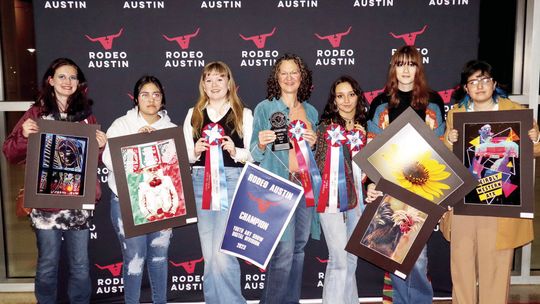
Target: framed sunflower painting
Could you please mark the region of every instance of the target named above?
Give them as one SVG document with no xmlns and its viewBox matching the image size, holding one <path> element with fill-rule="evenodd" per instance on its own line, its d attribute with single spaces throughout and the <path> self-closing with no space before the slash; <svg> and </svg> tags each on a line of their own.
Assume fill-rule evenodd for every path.
<svg viewBox="0 0 540 304">
<path fill-rule="evenodd" d="M 365 146 L 353 159 L 371 179 L 377 183 L 379 179 L 383 178 L 442 207 L 454 205 L 476 186 L 477 182 L 460 161 L 442 142 L 419 117 L 412 108 L 408 108 L 381 133 Z"/>
<path fill-rule="evenodd" d="M 183 133 L 181 127 L 175 127 L 156 131 L 149 133 L 138 133 L 109 139 L 110 152 L 117 186 L 122 218 L 126 237 L 131 237 L 165 229 L 197 222 L 193 188 L 188 159 Z"/>
<path fill-rule="evenodd" d="M 454 128 L 458 130 L 458 141 L 453 145 L 454 152 L 478 181 L 478 185 L 464 197 L 461 204 L 457 204 L 454 210 L 455 214 L 494 216 L 522 218 L 533 218 L 534 204 L 533 169 L 533 147 L 527 133 L 533 125 L 533 111 L 529 109 L 521 110 L 494 111 L 484 112 L 463 112 L 454 114 Z"/>
<path fill-rule="evenodd" d="M 362 216 L 344 249 L 404 279 L 412 269 L 417 259 L 442 215 L 446 209 L 436 205 L 422 197 L 416 195 L 393 183 L 381 178 L 376 189 L 385 194 L 366 206 Z"/>
<path fill-rule="evenodd" d="M 95 208 L 97 168 L 99 148 L 96 138 L 96 131 L 99 125 L 60 121 L 39 119 L 37 123 L 39 127 L 39 132 L 30 135 L 28 141 L 25 180 L 24 206 L 30 208 L 86 209 L 91 210 Z"/>
</svg>

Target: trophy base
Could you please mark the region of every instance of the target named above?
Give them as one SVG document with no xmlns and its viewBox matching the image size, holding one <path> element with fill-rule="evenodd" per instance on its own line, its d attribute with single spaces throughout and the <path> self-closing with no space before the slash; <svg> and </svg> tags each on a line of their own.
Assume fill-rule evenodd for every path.
<svg viewBox="0 0 540 304">
<path fill-rule="evenodd" d="M 291 148 L 291 146 L 289 142 L 285 142 L 287 143 L 274 144 L 272 147 L 272 151 L 290 150 Z"/>
</svg>

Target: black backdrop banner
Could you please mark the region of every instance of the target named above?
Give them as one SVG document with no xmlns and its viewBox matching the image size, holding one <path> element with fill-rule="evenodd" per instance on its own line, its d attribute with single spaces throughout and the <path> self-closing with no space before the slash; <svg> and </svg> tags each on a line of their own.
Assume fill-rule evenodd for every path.
<svg viewBox="0 0 540 304">
<path fill-rule="evenodd" d="M 267 77 L 276 59 L 288 51 L 302 56 L 313 71 L 313 93 L 310 100 L 321 113 L 328 96 L 330 85 L 339 75 L 348 74 L 358 79 L 370 102 L 384 86 L 389 60 L 395 50 L 405 44 L 416 45 L 422 54 L 430 86 L 441 94 L 448 108 L 452 102 L 450 97 L 454 86 L 458 83 L 460 69 L 466 61 L 476 57 L 478 45 L 479 0 L 229 0 L 186 0 L 140 1 L 102 0 L 70 1 L 51 1 L 35 0 L 34 5 L 38 71 L 41 76 L 50 62 L 57 57 L 69 57 L 80 65 L 88 79 L 90 97 L 95 100 L 94 111 L 105 131 L 115 118 L 123 115 L 132 106 L 131 95 L 135 81 L 144 74 L 156 75 L 164 83 L 169 114 L 175 123 L 182 124 L 188 109 L 194 104 L 198 96 L 198 84 L 202 67 L 210 61 L 221 60 L 230 66 L 239 87 L 239 95 L 250 109 L 265 98 Z M 93 283 L 93 303 L 122 302 L 122 262 L 119 244 L 110 222 L 106 168 L 102 167 L 97 170 L 104 192 L 102 201 L 97 206 L 90 244 L 91 268 Z M 202 301 L 202 283 L 203 265 L 196 224 L 175 229 L 169 252 L 169 301 L 174 302 Z M 310 239 L 306 251 L 302 298 L 309 299 L 321 297 L 328 252 L 323 238 L 320 242 Z M 436 231 L 428 244 L 429 272 L 437 296 L 451 294 L 448 245 Z M 384 271 L 360 259 L 357 274 L 360 297 L 381 297 Z M 247 299 L 257 299 L 264 284 L 265 272 L 241 261 L 244 292 Z M 151 301 L 149 286 L 147 279 L 143 281 L 142 301 Z"/>
</svg>

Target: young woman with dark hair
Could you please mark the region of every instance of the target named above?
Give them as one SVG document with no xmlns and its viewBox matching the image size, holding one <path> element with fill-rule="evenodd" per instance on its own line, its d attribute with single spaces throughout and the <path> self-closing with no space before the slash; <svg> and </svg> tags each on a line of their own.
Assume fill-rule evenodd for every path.
<svg viewBox="0 0 540 304">
<path fill-rule="evenodd" d="M 340 150 L 344 161 L 344 171 L 347 196 L 335 194 L 334 200 L 339 204 L 339 209 L 332 211 L 327 206 L 324 211 L 321 207 L 320 220 L 325 237 L 329 253 L 329 261 L 327 265 L 324 279 L 323 302 L 330 304 L 334 303 L 353 304 L 358 303 L 358 294 L 356 280 L 357 257 L 345 251 L 344 249 L 362 213 L 363 202 L 361 188 L 356 186 L 361 184 L 361 174 L 354 174 L 355 170 L 354 165 L 351 160 L 352 154 L 359 150 L 366 143 L 366 118 L 368 105 L 361 88 L 356 80 L 349 76 L 341 76 L 332 84 L 329 97 L 320 119 L 320 123 L 317 129 L 317 141 L 315 159 L 323 176 L 329 173 L 324 170 L 334 164 L 326 165 L 332 157 L 328 153 L 328 128 L 340 127 L 340 132 L 344 140 L 346 132 L 355 132 L 348 135 L 351 136 L 356 135 L 357 141 L 351 142 L 349 139 L 349 146 L 342 140 Z M 339 201 L 341 197 L 346 197 L 348 201 Z M 319 197 L 319 207 L 321 203 L 321 197 Z"/>
<path fill-rule="evenodd" d="M 62 238 L 65 241 L 69 266 L 68 295 L 71 303 L 89 303 L 91 295 L 91 284 L 89 270 L 88 247 L 90 220 L 93 212 L 88 210 L 46 209 L 35 209 L 30 212 L 30 219 L 36 235 L 38 251 L 38 257 L 35 281 L 35 295 L 39 303 L 57 303 L 58 271 Z M 87 84 L 83 73 L 76 63 L 67 58 L 58 58 L 51 63 L 43 77 L 41 90 L 37 100 L 18 122 L 4 143 L 3 151 L 8 161 L 12 163 L 26 163 L 28 136 L 39 131 L 36 119 L 60 120 L 90 124 L 97 124 L 96 119 L 91 110 L 91 101 L 86 97 Z M 100 148 L 105 146 L 107 139 L 104 132 L 97 130 L 96 139 Z M 98 182 L 96 200 L 99 200 L 101 191 Z"/>
<path fill-rule="evenodd" d="M 446 238 L 450 241 L 451 249 L 451 272 L 453 284 L 452 297 L 452 303 L 488 303 L 492 304 L 507 303 L 513 254 L 514 249 L 533 241 L 533 220 L 527 219 L 481 216 L 474 216 L 456 215 L 451 212 L 442 219 L 441 229 Z M 500 89 L 494 79 L 491 65 L 483 61 L 473 60 L 466 64 L 461 74 L 460 88 L 455 95 L 461 103 L 448 112 L 447 129 L 445 136 L 445 142 L 450 149 L 458 139 L 458 133 L 453 124 L 453 115 L 458 112 L 491 111 L 523 109 L 521 105 L 508 99 L 506 93 Z M 540 156 L 540 148 L 538 127 L 535 123 L 528 132 L 528 137 L 534 144 L 534 156 Z"/>
<path fill-rule="evenodd" d="M 152 302 L 162 304 L 167 302 L 168 251 L 172 230 L 168 229 L 128 238 L 125 237 L 118 196 L 117 186 L 115 180 L 109 146 L 107 145 L 103 155 L 103 161 L 109 170 L 108 179 L 108 184 L 111 190 L 111 219 L 119 240 L 123 258 L 123 269 L 124 299 L 127 304 L 139 303 L 140 297 L 140 291 L 144 267 L 146 262 L 152 290 Z M 111 138 L 138 133 L 147 133 L 176 126 L 170 119 L 165 108 L 165 94 L 161 82 L 155 76 L 143 76 L 134 84 L 133 98 L 134 106 L 125 115 L 116 119 L 107 131 L 107 136 Z M 159 215 L 149 212 L 144 214 L 150 220 Z M 167 205 L 176 206 L 172 203 Z M 164 210 L 165 213 L 171 210 Z"/>
</svg>

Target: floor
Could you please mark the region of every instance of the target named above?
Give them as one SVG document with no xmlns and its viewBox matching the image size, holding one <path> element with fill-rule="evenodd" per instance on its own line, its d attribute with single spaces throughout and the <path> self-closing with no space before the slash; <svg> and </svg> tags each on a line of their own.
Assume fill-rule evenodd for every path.
<svg viewBox="0 0 540 304">
<path fill-rule="evenodd" d="M 515 285 L 510 287 L 510 295 L 509 304 L 540 304 L 540 286 L 536 285 Z M 36 303 L 33 293 L 0 293 L 0 304 L 23 304 Z M 433 303 L 440 304 L 450 304 L 452 301 L 437 301 Z"/>
</svg>

